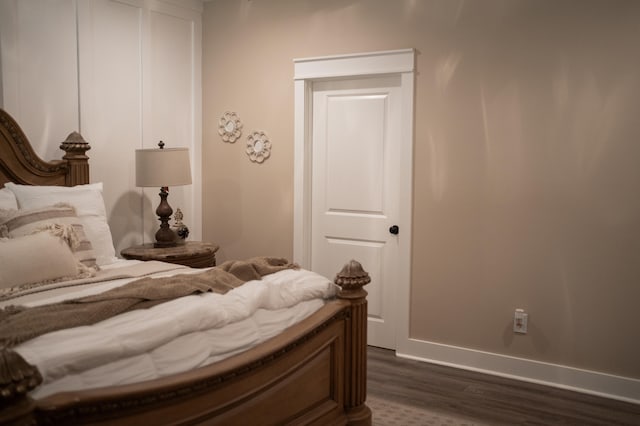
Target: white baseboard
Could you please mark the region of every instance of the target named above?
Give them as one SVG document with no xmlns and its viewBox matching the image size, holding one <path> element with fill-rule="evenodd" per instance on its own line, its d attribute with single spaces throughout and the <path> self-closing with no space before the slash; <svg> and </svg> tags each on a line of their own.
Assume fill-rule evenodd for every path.
<svg viewBox="0 0 640 426">
<path fill-rule="evenodd" d="M 459 347 L 412 339 L 402 342 L 398 342 L 397 356 L 422 361 L 490 374 L 498 376 L 551 386 L 633 403 L 640 404 L 640 380 L 593 371 L 584 370 L 570 367 Z"/>
</svg>

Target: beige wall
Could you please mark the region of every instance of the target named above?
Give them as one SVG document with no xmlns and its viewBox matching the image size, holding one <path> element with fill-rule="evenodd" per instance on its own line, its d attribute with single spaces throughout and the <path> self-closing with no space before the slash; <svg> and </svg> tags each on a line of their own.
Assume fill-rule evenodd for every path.
<svg viewBox="0 0 640 426">
<path fill-rule="evenodd" d="M 293 145 L 293 58 L 415 47 L 417 51 L 415 127 L 414 223 L 411 318 L 411 334 L 414 338 L 640 379 L 640 199 L 640 57 L 637 46 L 640 35 L 640 1 L 396 0 L 217 0 L 206 3 L 203 18 L 203 198 L 204 238 L 221 244 L 220 260 L 266 254 L 292 257 Z M 217 135 L 217 120 L 227 109 L 238 113 L 244 124 L 244 136 L 255 130 L 265 130 L 273 142 L 272 157 L 261 165 L 251 164 L 244 153 L 245 137 L 234 144 L 223 143 Z M 519 306 L 530 313 L 529 334 L 523 336 L 511 333 L 513 310 Z"/>
</svg>

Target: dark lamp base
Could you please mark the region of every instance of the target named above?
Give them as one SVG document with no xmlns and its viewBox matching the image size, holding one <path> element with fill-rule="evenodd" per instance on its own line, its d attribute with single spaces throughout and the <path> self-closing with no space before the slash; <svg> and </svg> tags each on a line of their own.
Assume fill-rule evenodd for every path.
<svg viewBox="0 0 640 426">
<path fill-rule="evenodd" d="M 167 201 L 168 191 L 168 187 L 162 187 L 160 193 L 161 202 L 156 210 L 156 213 L 159 217 L 161 223 L 160 228 L 156 233 L 155 236 L 154 248 L 158 248 L 173 247 L 177 245 L 178 236 L 169 226 L 168 222 L 173 211 Z"/>
</svg>

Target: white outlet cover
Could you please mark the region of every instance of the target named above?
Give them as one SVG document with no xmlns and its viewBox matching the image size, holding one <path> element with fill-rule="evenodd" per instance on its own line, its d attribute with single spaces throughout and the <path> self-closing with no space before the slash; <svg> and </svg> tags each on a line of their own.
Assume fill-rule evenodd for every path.
<svg viewBox="0 0 640 426">
<path fill-rule="evenodd" d="M 523 334 L 527 334 L 528 318 L 528 314 L 521 309 L 516 309 L 514 316 L 514 322 L 513 329 L 514 327 L 514 332 Z"/>
</svg>

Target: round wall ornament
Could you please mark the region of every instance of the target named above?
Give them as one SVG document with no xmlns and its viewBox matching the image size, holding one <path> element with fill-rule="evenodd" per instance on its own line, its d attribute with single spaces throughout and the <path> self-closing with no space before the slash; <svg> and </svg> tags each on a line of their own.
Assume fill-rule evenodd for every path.
<svg viewBox="0 0 640 426">
<path fill-rule="evenodd" d="M 239 118 L 235 112 L 225 112 L 219 121 L 218 132 L 222 138 L 223 141 L 233 143 L 241 136 L 242 132 L 242 124 Z"/>
<path fill-rule="evenodd" d="M 262 163 L 265 160 L 270 156 L 271 147 L 271 143 L 265 133 L 256 131 L 249 135 L 247 139 L 247 145 L 246 152 L 252 162 Z"/>
</svg>

